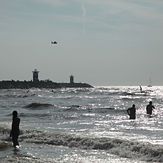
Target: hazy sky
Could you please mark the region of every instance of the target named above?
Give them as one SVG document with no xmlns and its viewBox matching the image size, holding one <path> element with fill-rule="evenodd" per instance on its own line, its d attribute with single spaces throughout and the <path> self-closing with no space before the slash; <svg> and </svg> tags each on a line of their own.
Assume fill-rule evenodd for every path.
<svg viewBox="0 0 163 163">
<path fill-rule="evenodd" d="M 95 85 L 148 85 L 150 77 L 153 85 L 163 85 L 163 0 L 0 0 L 0 80 L 32 80 L 32 71 L 36 68 L 40 71 L 39 78 L 43 80 L 48 79 L 58 82 L 69 82 L 69 76 L 74 74 L 76 82 L 86 82 Z M 58 45 L 51 45 L 51 41 L 57 41 Z"/>
</svg>

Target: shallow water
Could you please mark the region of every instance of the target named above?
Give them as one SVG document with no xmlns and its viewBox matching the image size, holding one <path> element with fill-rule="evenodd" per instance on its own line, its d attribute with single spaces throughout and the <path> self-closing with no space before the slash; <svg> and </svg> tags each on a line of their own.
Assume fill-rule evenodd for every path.
<svg viewBox="0 0 163 163">
<path fill-rule="evenodd" d="M 0 135 L 1 139 L 0 146 L 0 157 L 3 162 L 15 162 L 19 161 L 24 162 L 62 162 L 103 163 L 108 162 L 114 163 L 123 162 L 127 163 L 144 162 L 163 162 L 163 87 L 143 87 L 144 92 L 140 93 L 139 87 L 113 87 L 99 87 L 88 89 L 84 88 L 78 89 L 63 89 L 49 90 L 45 89 L 15 90 L 0 90 L 0 108 L 1 112 L 0 117 Z M 18 110 L 21 121 L 20 128 L 21 129 L 20 142 L 21 145 L 20 150 L 15 151 L 12 147 L 11 141 L 8 138 L 11 125 L 12 116 L 11 114 L 13 110 Z M 130 120 L 125 110 L 133 104 L 135 104 L 137 109 L 137 116 L 136 120 Z M 155 107 L 152 118 L 150 118 L 146 115 L 145 108 L 150 100 L 152 100 Z"/>
</svg>

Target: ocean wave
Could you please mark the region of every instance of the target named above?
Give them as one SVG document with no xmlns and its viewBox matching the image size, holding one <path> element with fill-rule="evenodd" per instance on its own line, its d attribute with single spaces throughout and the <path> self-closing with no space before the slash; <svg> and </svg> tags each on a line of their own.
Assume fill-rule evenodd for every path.
<svg viewBox="0 0 163 163">
<path fill-rule="evenodd" d="M 43 144 L 59 146 L 66 146 L 70 148 L 77 148 L 89 150 L 103 150 L 107 151 L 111 154 L 117 155 L 121 157 L 135 159 L 135 158 L 143 161 L 154 162 L 163 162 L 163 146 L 159 145 L 156 145 L 149 143 L 134 141 L 122 139 L 113 138 L 99 137 L 94 138 L 94 137 L 76 135 L 65 133 L 51 133 L 35 130 L 23 130 L 22 129 L 21 134 L 19 139 L 23 145 L 23 142 L 28 143 Z M 9 131 L 8 127 L 2 126 L 1 127 L 1 134 L 2 136 L 2 132 L 7 132 L 6 135 L 6 139 L 1 139 L 0 144 L 0 150 L 4 150 L 12 145 L 8 137 Z"/>
<path fill-rule="evenodd" d="M 50 113 L 20 113 L 20 117 L 28 117 L 37 118 L 41 118 L 50 117 L 51 116 Z"/>
<path fill-rule="evenodd" d="M 119 95 L 128 96 L 139 96 L 140 97 L 145 96 L 149 96 L 149 93 L 147 92 L 120 92 Z"/>
<path fill-rule="evenodd" d="M 65 111 L 68 112 L 82 112 L 91 113 L 89 112 L 94 113 L 107 113 L 111 112 L 118 113 L 126 111 L 127 110 L 117 109 L 113 107 L 99 107 L 85 106 L 75 105 L 70 106 L 66 107 Z"/>
<path fill-rule="evenodd" d="M 25 98 L 35 96 L 35 94 L 0 94 L 0 98 Z"/>
<path fill-rule="evenodd" d="M 130 158 L 134 159 L 135 158 L 145 161 L 154 162 L 162 162 L 163 160 L 163 146 L 159 145 L 153 145 L 149 143 L 145 143 L 141 142 L 133 141 L 126 140 L 113 138 L 100 138 L 84 137 L 59 133 L 54 134 L 38 132 L 31 133 L 33 132 L 28 132 L 28 135 L 27 133 L 21 136 L 21 140 L 22 139 L 27 142 L 31 143 L 42 144 L 54 145 L 59 146 L 67 146 L 71 148 L 73 147 L 78 148 L 89 150 L 107 150 L 109 153 L 117 155 L 121 157 Z"/>
<path fill-rule="evenodd" d="M 76 94 L 81 93 L 85 92 L 83 93 L 92 91 L 92 88 L 64 88 L 59 91 L 63 93 L 65 92 L 66 93 L 71 93 Z"/>
<path fill-rule="evenodd" d="M 40 108 L 38 109 L 42 108 L 53 107 L 54 105 L 47 103 L 31 103 L 23 107 L 26 108 L 28 108 L 31 109 L 29 108 L 36 109 Z"/>
<path fill-rule="evenodd" d="M 105 97 L 110 96 L 122 96 L 126 97 L 127 96 L 134 97 L 138 97 L 142 98 L 140 97 L 145 97 L 150 95 L 150 92 L 146 91 L 142 92 L 136 91 L 117 90 L 111 89 L 112 90 L 108 89 L 96 89 L 98 90 L 89 93 L 89 95 L 96 96 L 107 96 Z"/>
</svg>

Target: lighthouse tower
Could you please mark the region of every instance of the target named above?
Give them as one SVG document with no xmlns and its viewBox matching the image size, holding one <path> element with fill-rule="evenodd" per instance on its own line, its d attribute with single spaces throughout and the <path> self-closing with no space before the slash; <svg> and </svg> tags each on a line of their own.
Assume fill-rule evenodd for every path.
<svg viewBox="0 0 163 163">
<path fill-rule="evenodd" d="M 38 76 L 39 70 L 38 72 L 36 68 L 33 72 L 32 70 L 33 74 L 33 82 L 38 82 L 39 80 Z"/>
<path fill-rule="evenodd" d="M 74 76 L 72 74 L 70 77 L 70 84 L 74 84 Z"/>
</svg>

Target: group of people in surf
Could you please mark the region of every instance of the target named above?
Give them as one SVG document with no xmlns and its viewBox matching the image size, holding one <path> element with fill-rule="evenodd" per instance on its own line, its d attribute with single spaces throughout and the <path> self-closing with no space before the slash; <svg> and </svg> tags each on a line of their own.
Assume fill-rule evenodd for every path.
<svg viewBox="0 0 163 163">
<path fill-rule="evenodd" d="M 127 111 L 128 114 L 130 119 L 136 119 L 136 108 L 134 103 L 132 106 L 133 107 L 128 108 Z M 152 101 L 150 101 L 148 105 L 146 107 L 146 112 L 149 117 L 151 117 L 153 109 L 155 109 L 155 108 L 152 103 Z"/>
<path fill-rule="evenodd" d="M 20 117 L 19 119 L 18 115 L 17 111 L 13 111 L 12 115 L 13 117 L 12 121 L 12 125 L 11 129 L 10 136 L 12 139 L 13 145 L 15 148 L 19 147 L 18 136 L 19 138 L 20 130 L 19 131 Z M 128 108 L 127 110 L 128 116 L 129 114 L 130 119 L 136 119 L 136 108 L 134 103 L 132 106 L 133 107 Z M 150 101 L 148 105 L 146 107 L 146 111 L 147 115 L 151 116 L 152 114 L 153 109 L 155 108 L 152 103 L 152 101 Z"/>
</svg>

